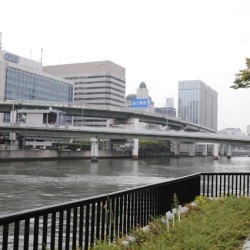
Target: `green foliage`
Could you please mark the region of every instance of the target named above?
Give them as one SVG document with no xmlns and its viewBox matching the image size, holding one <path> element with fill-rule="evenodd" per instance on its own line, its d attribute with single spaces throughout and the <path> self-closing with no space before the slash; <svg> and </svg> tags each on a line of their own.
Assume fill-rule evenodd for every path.
<svg viewBox="0 0 250 250">
<path fill-rule="evenodd" d="M 234 89 L 243 88 L 249 88 L 250 86 L 250 58 L 246 58 L 246 64 L 247 68 L 239 71 L 239 73 L 235 74 L 235 80 L 233 85 L 231 86 L 230 87 Z"/>
<path fill-rule="evenodd" d="M 139 148 L 139 152 L 167 152 L 169 149 L 169 142 L 164 141 L 152 140 L 140 140 Z"/>
<path fill-rule="evenodd" d="M 122 248 L 119 246 L 114 244 L 110 244 L 106 242 L 105 243 L 101 242 L 97 242 L 97 243 L 94 248 L 90 248 L 96 250 L 119 250 L 124 249 L 126 248 Z"/>
<path fill-rule="evenodd" d="M 177 193 L 174 193 L 173 200 L 172 208 L 178 209 L 178 207 L 179 203 L 178 198 L 176 194 Z"/>
<path fill-rule="evenodd" d="M 197 198 L 196 196 L 195 203 L 197 204 L 200 209 L 205 209 L 209 206 L 212 201 L 212 200 L 205 198 L 207 197 L 202 196 L 198 196 Z M 222 199 L 221 197 L 220 199 Z"/>
<path fill-rule="evenodd" d="M 141 229 L 138 228 L 133 231 L 136 238 L 136 242 L 126 249 L 135 250 L 160 250 L 171 249 L 175 250 L 190 249 L 202 249 L 206 250 L 215 249 L 233 249 L 242 249 L 243 244 L 249 233 L 250 229 L 250 201 L 248 197 L 240 197 L 240 198 L 233 196 L 214 199 L 213 200 L 200 196 L 196 198 L 197 207 L 190 206 L 190 211 L 186 216 L 182 216 L 182 220 L 171 227 L 168 234 L 167 229 L 160 218 L 155 219 L 149 224 L 150 232 L 145 232 Z M 109 247 L 106 243 L 105 246 L 93 249 L 125 249 L 124 247 L 118 245 L 117 248 L 113 245 Z M 176 196 L 174 203 L 177 205 L 178 201 Z"/>
</svg>

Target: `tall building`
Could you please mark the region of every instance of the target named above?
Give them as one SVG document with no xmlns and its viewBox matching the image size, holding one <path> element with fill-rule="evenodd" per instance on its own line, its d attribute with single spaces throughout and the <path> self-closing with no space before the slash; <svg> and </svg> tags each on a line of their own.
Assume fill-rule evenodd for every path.
<svg viewBox="0 0 250 250">
<path fill-rule="evenodd" d="M 43 67 L 44 71 L 51 74 L 65 78 L 74 82 L 74 103 L 77 105 L 97 105 L 103 107 L 125 107 L 125 86 L 126 82 L 125 77 L 125 68 L 122 67 L 110 61 L 99 61 L 97 62 L 91 62 L 70 64 L 58 65 L 47 66 Z M 106 126 L 106 120 L 98 118 L 85 118 L 77 117 L 73 120 L 75 125 L 102 126 Z"/>
<path fill-rule="evenodd" d="M 215 130 L 217 130 L 218 101 L 218 97 L 217 92 L 210 87 L 206 85 L 206 84 L 199 80 L 186 80 L 184 81 L 179 81 L 178 96 L 179 96 L 178 115 L 181 119 Z"/>
<path fill-rule="evenodd" d="M 43 72 L 41 63 L 7 52 L 3 50 L 0 50 L 0 100 L 18 100 L 41 101 L 47 101 L 59 103 L 73 103 L 73 85 L 71 81 L 45 73 Z M 0 114 L 0 120 L 8 122 L 10 118 L 9 114 Z"/>
</svg>

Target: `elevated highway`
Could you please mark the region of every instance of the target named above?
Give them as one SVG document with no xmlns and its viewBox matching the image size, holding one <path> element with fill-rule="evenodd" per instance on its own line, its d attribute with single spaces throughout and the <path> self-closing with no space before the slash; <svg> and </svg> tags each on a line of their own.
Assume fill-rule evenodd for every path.
<svg viewBox="0 0 250 250">
<path fill-rule="evenodd" d="M 145 130 L 124 129 L 118 128 L 109 128 L 101 127 L 103 128 L 91 127 L 75 127 L 67 128 L 45 127 L 36 127 L 4 124 L 0 124 L 0 133 L 2 134 L 11 132 L 23 136 L 49 137 L 54 138 L 59 137 L 78 138 L 87 139 L 95 137 L 102 139 L 127 139 L 131 138 L 144 139 L 167 140 L 181 141 L 182 142 L 196 143 L 200 142 L 205 143 L 214 143 L 250 145 L 250 136 L 237 136 L 214 133 L 189 132 L 179 131 L 167 131 Z"/>
<path fill-rule="evenodd" d="M 61 110 L 62 111 L 69 115 L 83 117 L 94 117 L 112 119 L 116 119 L 124 122 L 132 118 L 138 118 L 141 122 L 157 124 L 168 126 L 172 129 L 177 130 L 195 131 L 206 132 L 216 132 L 212 130 L 192 123 L 187 122 L 175 117 L 170 117 L 155 113 L 148 112 L 144 112 L 122 108 L 118 108 L 98 106 L 84 105 L 80 106 L 68 104 L 59 104 L 47 102 L 33 101 L 32 102 L 17 100 L 12 101 L 0 101 L 0 112 L 10 112 L 14 109 L 49 109 L 49 108 Z"/>
</svg>

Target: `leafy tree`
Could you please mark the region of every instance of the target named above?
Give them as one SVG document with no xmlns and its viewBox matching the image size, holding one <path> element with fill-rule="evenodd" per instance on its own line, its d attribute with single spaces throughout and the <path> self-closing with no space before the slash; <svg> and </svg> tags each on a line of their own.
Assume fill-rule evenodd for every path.
<svg viewBox="0 0 250 250">
<path fill-rule="evenodd" d="M 249 88 L 250 86 L 250 58 L 246 58 L 246 64 L 247 68 L 239 71 L 240 72 L 235 75 L 236 77 L 233 85 L 231 86 L 230 87 L 234 89 L 243 88 Z"/>
<path fill-rule="evenodd" d="M 149 140 L 140 140 L 139 148 L 139 152 L 165 152 L 169 151 L 170 146 L 169 145 L 169 141 L 165 141 Z"/>
</svg>

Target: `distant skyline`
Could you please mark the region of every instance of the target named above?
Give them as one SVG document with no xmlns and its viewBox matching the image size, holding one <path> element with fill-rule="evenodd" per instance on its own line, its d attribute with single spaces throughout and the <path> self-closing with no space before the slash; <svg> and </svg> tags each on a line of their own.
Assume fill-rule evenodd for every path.
<svg viewBox="0 0 250 250">
<path fill-rule="evenodd" d="M 41 49 L 43 66 L 58 64 L 110 60 L 126 68 L 126 95 L 135 92 L 143 80 L 146 84 L 150 95 L 156 106 L 163 107 L 167 97 L 174 97 L 177 109 L 178 80 L 200 80 L 218 92 L 218 128 L 234 127 L 246 130 L 246 126 L 250 124 L 250 90 L 246 89 L 234 90 L 230 88 L 234 80 L 235 74 L 241 69 L 245 68 L 245 58 L 250 57 L 250 35 L 249 31 L 250 15 L 250 0 L 188 0 L 177 0 L 173 1 L 165 0 L 76 0 L 72 1 L 60 0 L 22 0 L 3 0 L 1 1 L 0 32 L 2 32 L 2 46 L 4 50 L 38 61 L 41 59 Z"/>
</svg>

